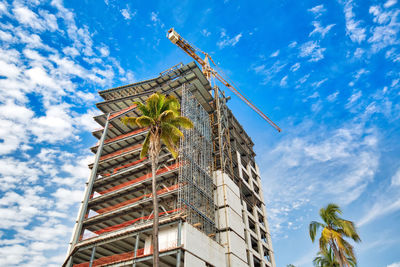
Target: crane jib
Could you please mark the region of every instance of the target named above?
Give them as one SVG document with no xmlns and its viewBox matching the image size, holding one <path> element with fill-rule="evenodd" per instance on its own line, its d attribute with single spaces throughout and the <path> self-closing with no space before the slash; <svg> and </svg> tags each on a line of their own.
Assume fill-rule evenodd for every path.
<svg viewBox="0 0 400 267">
<path fill-rule="evenodd" d="M 243 101 L 273 127 L 279 132 L 281 132 L 280 126 L 278 126 L 267 116 L 239 91 L 239 90 L 229 83 L 222 77 L 220 73 L 213 69 L 208 62 L 208 57 L 214 65 L 218 68 L 213 60 L 210 55 L 194 47 L 188 42 L 184 39 L 172 28 L 167 32 L 167 37 L 171 42 L 175 44 L 200 64 L 205 71 L 209 74 L 207 78 L 211 78 L 211 74 L 216 78 Z M 196 50 L 202 52 L 206 57 L 204 61 L 200 56 L 196 54 Z"/>
</svg>

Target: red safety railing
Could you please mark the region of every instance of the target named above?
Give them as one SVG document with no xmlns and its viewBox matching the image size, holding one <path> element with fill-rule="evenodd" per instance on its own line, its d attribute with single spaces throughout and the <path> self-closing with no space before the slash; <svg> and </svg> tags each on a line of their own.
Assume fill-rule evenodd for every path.
<svg viewBox="0 0 400 267">
<path fill-rule="evenodd" d="M 133 166 L 147 159 L 147 157 L 142 158 L 144 159 L 140 159 L 136 161 L 120 166 L 113 169 L 112 172 L 103 174 L 103 176 L 109 176 L 118 172 L 119 170 Z"/>
<path fill-rule="evenodd" d="M 121 110 L 121 111 L 115 113 L 110 116 L 109 116 L 108 120 L 111 120 L 118 116 L 119 116 L 127 112 L 136 108 L 138 106 L 135 104 L 133 105 L 132 105 L 126 108 Z"/>
<path fill-rule="evenodd" d="M 127 221 L 123 223 L 107 227 L 100 230 L 99 230 L 93 232 L 99 235 L 109 232 L 111 232 L 124 228 L 133 224 L 141 220 L 148 220 L 153 218 L 154 216 L 152 213 L 151 215 L 145 216 L 140 217 L 133 220 Z M 180 210 L 178 209 L 174 209 L 172 210 L 159 213 L 160 216 L 167 214 L 175 213 L 176 212 Z"/>
<path fill-rule="evenodd" d="M 118 185 L 102 191 L 98 192 L 96 193 L 99 193 L 101 195 L 120 189 L 139 182 L 150 178 L 152 177 L 152 173 L 151 172 L 132 180 L 122 183 Z M 158 170 L 155 175 L 159 175 L 178 168 L 179 167 L 179 163 L 175 163 L 171 165 Z M 129 164 L 135 165 L 132 163 L 130 163 L 126 165 L 130 165 Z M 91 197 L 92 198 L 94 194 L 92 194 Z M 138 162 L 134 163 L 137 164 Z"/>
<path fill-rule="evenodd" d="M 104 142 L 104 144 L 108 144 L 112 142 L 120 140 L 128 137 L 133 136 L 146 131 L 147 129 L 148 131 L 148 127 L 144 127 L 146 128 L 141 128 L 127 133 L 122 135 L 119 135 L 113 138 L 107 139 Z M 98 146 L 100 142 L 99 140 L 96 144 L 96 146 Z"/>
<path fill-rule="evenodd" d="M 125 253 L 108 256 L 102 257 L 98 259 L 94 260 L 92 266 L 94 267 L 98 267 L 106 265 L 113 264 L 120 262 L 127 261 L 135 259 L 134 254 L 134 252 L 129 252 Z M 145 256 L 152 255 L 152 246 L 150 246 L 149 252 L 145 254 L 145 249 L 143 248 L 137 250 L 136 253 L 136 258 L 140 258 Z M 90 266 L 90 262 L 83 262 L 85 263 L 75 264 L 74 263 L 73 267 L 88 267 Z M 164 249 L 160 250 L 160 252 L 167 251 L 176 248 L 176 246 L 171 246 L 171 247 Z"/>
<path fill-rule="evenodd" d="M 119 150 L 116 151 L 109 154 L 105 155 L 101 157 L 100 156 L 100 161 L 104 161 L 104 160 L 112 158 L 120 155 L 124 153 L 130 152 L 138 149 L 142 147 L 142 144 L 138 144 L 136 145 L 130 146 L 126 148 Z"/>
<path fill-rule="evenodd" d="M 102 214 L 106 212 L 112 211 L 117 209 L 139 201 L 145 198 L 150 198 L 152 197 L 152 193 L 148 193 L 150 194 L 144 194 L 138 197 L 119 203 L 115 205 L 97 210 L 94 211 L 100 214 Z M 157 195 L 161 195 L 179 188 L 179 184 L 177 184 L 157 191 Z"/>
</svg>

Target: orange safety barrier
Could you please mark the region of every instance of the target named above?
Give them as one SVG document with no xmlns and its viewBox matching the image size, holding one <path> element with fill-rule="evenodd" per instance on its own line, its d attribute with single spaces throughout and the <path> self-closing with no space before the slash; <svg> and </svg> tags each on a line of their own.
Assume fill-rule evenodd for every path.
<svg viewBox="0 0 400 267">
<path fill-rule="evenodd" d="M 111 192 L 116 190 L 127 186 L 147 179 L 151 177 L 152 177 L 152 173 L 148 173 L 144 175 L 133 180 L 125 182 L 121 184 L 102 191 L 97 193 L 102 195 L 106 193 Z M 167 167 L 165 167 L 157 171 L 156 174 L 159 175 L 167 172 L 171 170 L 175 169 L 179 167 L 179 163 L 175 163 Z"/>
<path fill-rule="evenodd" d="M 147 197 L 150 198 L 152 197 L 152 193 L 148 193 L 150 194 L 145 194 L 135 198 L 122 202 L 112 206 L 100 209 L 95 211 L 96 212 L 100 214 L 114 210 L 127 205 L 132 204 Z M 161 195 L 168 192 L 172 191 L 178 188 L 181 185 L 177 184 L 166 188 L 161 189 L 157 191 L 157 195 Z"/>
<path fill-rule="evenodd" d="M 116 117 L 133 109 L 137 107 L 137 105 L 135 104 L 133 105 L 132 105 L 124 109 L 123 109 L 120 111 L 111 115 L 110 117 L 109 115 L 109 120 L 111 120 Z"/>
<path fill-rule="evenodd" d="M 146 128 L 141 128 L 130 132 L 126 134 L 120 135 L 116 137 L 109 139 L 105 140 L 105 142 L 103 143 L 107 144 L 114 141 L 125 138 L 131 136 L 132 136 L 145 131 L 148 130 L 148 127 L 144 127 Z"/>
<path fill-rule="evenodd" d="M 98 267 L 106 265 L 113 264 L 120 262 L 127 261 L 134 259 L 134 252 L 129 252 L 125 253 L 108 256 L 102 257 L 98 259 L 94 260 L 92 265 L 93 267 L 97 266 Z M 152 246 L 150 246 L 149 253 L 144 253 L 145 249 L 143 248 L 137 250 L 136 253 L 136 258 L 140 258 L 144 256 L 151 255 L 152 255 Z M 74 263 L 73 267 L 88 267 L 90 266 L 90 262 L 83 262 L 85 263 L 75 264 Z M 176 246 L 171 247 L 166 249 L 160 250 L 160 252 L 165 251 L 167 251 L 176 248 Z"/>
<path fill-rule="evenodd" d="M 101 157 L 100 156 L 100 161 L 108 159 L 119 155 L 123 153 L 132 151 L 137 149 L 143 146 L 141 145 L 143 144 L 138 144 L 119 150 L 118 150 L 114 152 Z"/>
<path fill-rule="evenodd" d="M 153 218 L 154 216 L 152 213 L 151 215 L 140 217 L 133 220 L 128 221 L 123 223 L 112 226 L 107 227 L 100 230 L 94 231 L 94 233 L 100 235 L 104 233 L 115 231 L 126 227 L 135 223 L 138 221 L 143 220 L 148 220 Z M 164 212 L 159 213 L 160 217 L 161 216 L 165 214 L 170 214 L 178 211 L 181 209 L 176 209 Z"/>
<path fill-rule="evenodd" d="M 118 171 L 125 168 L 130 167 L 139 163 L 147 159 L 147 157 L 142 158 L 144 159 L 140 159 L 131 163 L 126 164 L 116 168 L 115 167 L 111 173 L 106 173 L 102 176 L 109 176 L 116 173 Z"/>
</svg>

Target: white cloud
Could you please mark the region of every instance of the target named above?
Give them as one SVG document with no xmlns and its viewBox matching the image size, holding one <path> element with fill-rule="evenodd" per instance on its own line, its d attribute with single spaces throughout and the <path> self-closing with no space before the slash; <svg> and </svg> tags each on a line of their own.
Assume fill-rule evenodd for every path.
<svg viewBox="0 0 400 267">
<path fill-rule="evenodd" d="M 313 13 L 315 17 L 316 18 L 320 17 L 326 10 L 323 5 L 323 4 L 319 5 L 318 5 L 312 8 L 308 9 L 308 11 Z"/>
<path fill-rule="evenodd" d="M 290 70 L 293 72 L 297 71 L 300 67 L 302 65 L 298 62 L 296 63 L 290 67 Z"/>
<path fill-rule="evenodd" d="M 392 176 L 391 183 L 394 186 L 400 186 L 400 168 L 399 168 L 396 173 Z"/>
<path fill-rule="evenodd" d="M 129 7 L 128 4 L 125 9 L 121 9 L 120 11 L 125 20 L 130 20 L 134 17 L 136 16 L 137 12 L 136 10 L 132 12 Z"/>
<path fill-rule="evenodd" d="M 327 78 L 325 78 L 321 80 L 316 82 L 312 83 L 312 85 L 314 88 L 318 88 L 319 87 L 329 79 Z"/>
<path fill-rule="evenodd" d="M 337 91 L 333 93 L 329 95 L 328 94 L 327 100 L 330 102 L 334 102 L 332 101 L 336 100 L 337 97 L 339 93 L 339 91 Z"/>
<path fill-rule="evenodd" d="M 361 227 L 387 214 L 389 214 L 400 209 L 400 200 L 397 195 L 397 198 L 393 199 L 385 199 L 375 203 L 372 207 L 369 207 L 368 212 L 358 221 L 357 225 Z"/>
<path fill-rule="evenodd" d="M 208 29 L 202 29 L 201 34 L 206 37 L 210 36 L 212 34 L 208 31 L 206 30 Z"/>
<path fill-rule="evenodd" d="M 132 83 L 135 79 L 133 71 L 124 71 L 118 61 L 112 57 L 108 43 L 95 43 L 92 38 L 93 34 L 85 24 L 78 26 L 74 19 L 76 15 L 64 6 L 61 0 L 52 0 L 50 6 L 42 5 L 40 1 L 30 2 L 25 6 L 16 1 L 11 5 L 0 2 L 0 16 L 7 16 L 7 23 L 0 23 L 0 38 L 3 45 L 0 49 L 0 64 L 2 79 L 0 79 L 0 156 L 0 211 L 2 218 L 0 225 L 1 230 L 0 250 L 1 266 L 59 266 L 64 259 L 75 217 L 89 171 L 86 164 L 94 158 L 87 150 L 82 151 L 79 143 L 70 142 L 82 137 L 81 133 L 89 131 L 95 127 L 92 118 L 95 113 L 92 107 L 98 97 L 95 93 L 98 89 L 116 82 L 129 79 Z M 72 152 L 66 152 L 65 147 L 66 143 Z M 118 79 L 114 81 L 115 73 L 119 74 Z"/>
<path fill-rule="evenodd" d="M 314 30 L 308 35 L 311 36 L 316 34 L 320 34 L 322 38 L 324 38 L 326 34 L 330 31 L 331 28 L 335 26 L 335 24 L 331 24 L 325 27 L 321 26 L 320 22 L 318 21 L 313 21 L 312 23 L 314 27 Z"/>
<path fill-rule="evenodd" d="M 276 52 L 271 53 L 270 57 L 273 57 L 271 58 L 276 57 L 279 55 L 280 51 L 279 49 L 275 51 Z"/>
<path fill-rule="evenodd" d="M 283 77 L 280 82 L 280 86 L 282 87 L 286 87 L 287 85 L 287 83 L 288 75 L 287 75 Z"/>
<path fill-rule="evenodd" d="M 157 12 L 158 13 L 154 12 L 151 12 L 150 16 L 150 20 L 153 22 L 153 26 L 157 26 L 158 25 L 162 28 L 164 28 L 164 25 L 159 18 L 159 13 Z"/>
<path fill-rule="evenodd" d="M 388 46 L 394 45 L 399 43 L 397 36 L 400 29 L 400 23 L 396 21 L 399 13 L 400 15 L 400 10 L 396 9 L 388 11 L 383 10 L 380 6 L 371 6 L 369 11 L 374 17 L 373 21 L 380 25 L 372 27 L 371 31 L 373 35 L 367 41 L 372 44 L 372 48 L 374 51 L 378 51 Z"/>
<path fill-rule="evenodd" d="M 297 208 L 304 209 L 309 205 L 318 205 L 327 199 L 340 205 L 346 205 L 359 198 L 366 189 L 367 185 L 372 182 L 378 167 L 379 157 L 377 132 L 373 129 L 367 128 L 363 123 L 355 122 L 345 123 L 342 127 L 330 130 L 320 127 L 309 121 L 305 121 L 297 127 L 291 126 L 291 133 L 277 143 L 274 149 L 261 155 L 262 177 L 265 184 L 264 194 L 271 220 L 271 232 L 276 235 L 285 232 L 284 224 Z M 292 203 L 299 202 L 295 209 Z"/>
<path fill-rule="evenodd" d="M 302 57 L 309 57 L 309 61 L 312 62 L 316 62 L 324 58 L 323 52 L 327 49 L 325 48 L 321 48 L 317 42 L 315 41 L 308 41 L 300 46 L 300 51 L 299 56 Z"/>
<path fill-rule="evenodd" d="M 365 51 L 361 48 L 357 48 L 354 53 L 354 57 L 359 58 L 361 58 Z"/>
<path fill-rule="evenodd" d="M 389 265 L 386 266 L 388 267 L 400 267 L 400 262 L 395 262 Z M 387 1 L 389 2 L 391 0 Z M 396 3 L 395 0 L 394 2 Z"/>
<path fill-rule="evenodd" d="M 292 42 L 288 45 L 290 48 L 293 48 L 297 46 L 297 42 L 296 41 L 294 41 Z"/>
<path fill-rule="evenodd" d="M 58 141 L 66 139 L 74 135 L 74 131 L 73 124 L 73 120 L 69 114 L 68 107 L 64 105 L 60 105 L 56 106 L 55 105 L 48 108 L 45 115 L 32 120 L 31 131 L 36 136 L 37 142 L 43 142 L 54 143 Z"/>
<path fill-rule="evenodd" d="M 234 46 L 238 43 L 242 36 L 242 33 L 240 33 L 231 38 L 226 34 L 226 30 L 222 28 L 220 36 L 220 41 L 217 42 L 217 46 L 221 49 L 227 46 Z"/>
<path fill-rule="evenodd" d="M 45 28 L 43 21 L 39 19 L 37 15 L 26 7 L 22 6 L 20 6 L 13 9 L 13 13 L 15 14 L 15 18 L 17 19 L 20 24 L 29 26 L 37 30 L 44 30 Z"/>
<path fill-rule="evenodd" d="M 346 108 L 350 108 L 354 103 L 355 102 L 359 99 L 361 98 L 362 94 L 362 92 L 360 91 L 358 91 L 354 93 L 350 96 L 346 105 Z"/>
<path fill-rule="evenodd" d="M 265 84 L 269 82 L 279 73 L 280 73 L 287 64 L 277 60 L 272 66 L 268 67 L 264 64 L 257 66 L 253 67 L 254 72 L 261 75 L 264 77 L 263 82 Z"/>
<path fill-rule="evenodd" d="M 346 34 L 349 35 L 350 39 L 354 42 L 360 43 L 365 40 L 366 36 L 366 29 L 361 27 L 360 24 L 362 24 L 362 21 L 359 21 L 355 20 L 355 15 L 353 11 L 354 5 L 353 7 L 353 2 L 352 0 L 348 0 L 347 2 L 346 0 L 344 7 L 344 11 L 346 23 Z"/>
<path fill-rule="evenodd" d="M 397 0 L 388 0 L 384 5 L 385 8 L 388 8 L 396 4 L 397 2 Z"/>
</svg>

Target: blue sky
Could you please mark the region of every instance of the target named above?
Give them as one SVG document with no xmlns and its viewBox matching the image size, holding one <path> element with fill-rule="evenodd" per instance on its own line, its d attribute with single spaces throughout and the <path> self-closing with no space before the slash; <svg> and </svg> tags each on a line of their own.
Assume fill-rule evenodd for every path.
<svg viewBox="0 0 400 267">
<path fill-rule="evenodd" d="M 278 133 L 235 97 L 228 104 L 254 141 L 257 160 L 260 166 L 277 265 L 310 266 L 318 245 L 312 244 L 306 229 L 311 220 L 318 220 L 318 209 L 333 201 L 343 208 L 345 217 L 357 223 L 363 243 L 355 245 L 360 267 L 400 267 L 400 261 L 400 89 L 400 5 L 396 0 L 380 1 L 353 0 L 345 1 L 217 1 L 204 3 L 200 1 L 53 1 L 16 1 L 0 2 L 0 191 L 0 266 L 59 266 L 64 259 L 85 182 L 89 175 L 87 165 L 93 160 L 88 148 L 96 142 L 89 132 L 99 127 L 90 118 L 97 113 L 94 105 L 99 99 L 97 91 L 154 77 L 160 72 L 180 62 L 186 63 L 193 61 L 164 36 L 171 26 L 193 44 L 212 55 L 222 68 L 247 96 L 284 130 Z"/>
</svg>

